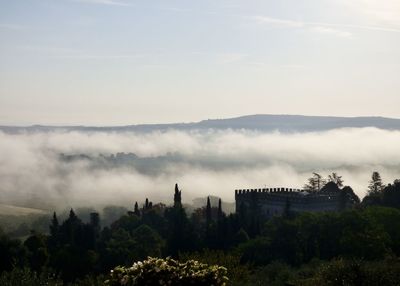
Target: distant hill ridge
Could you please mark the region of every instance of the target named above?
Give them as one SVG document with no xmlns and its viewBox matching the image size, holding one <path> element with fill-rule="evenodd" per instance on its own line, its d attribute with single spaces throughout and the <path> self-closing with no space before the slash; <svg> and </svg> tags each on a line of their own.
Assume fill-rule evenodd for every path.
<svg viewBox="0 0 400 286">
<path fill-rule="evenodd" d="M 49 132 L 57 130 L 74 131 L 120 132 L 127 132 L 131 131 L 138 132 L 149 132 L 159 130 L 163 131 L 172 129 L 177 130 L 231 129 L 235 130 L 240 129 L 266 131 L 299 132 L 324 131 L 339 128 L 357 128 L 372 127 L 389 130 L 400 130 L 400 119 L 380 117 L 341 117 L 319 116 L 285 115 L 274 115 L 260 114 L 258 115 L 252 115 L 223 119 L 210 119 L 192 123 L 153 124 L 147 124 L 120 126 L 104 127 L 78 126 L 49 126 L 37 125 L 21 127 L 11 126 L 0 126 L 0 130 L 7 133 L 32 132 Z"/>
</svg>

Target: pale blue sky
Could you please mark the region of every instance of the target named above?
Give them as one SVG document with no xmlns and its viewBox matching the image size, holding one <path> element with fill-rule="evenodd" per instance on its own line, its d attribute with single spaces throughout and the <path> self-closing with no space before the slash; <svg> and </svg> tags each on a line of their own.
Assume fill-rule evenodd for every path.
<svg viewBox="0 0 400 286">
<path fill-rule="evenodd" d="M 203 0 L 199 1 L 71 0 L 0 0 L 0 125 L 53 124 L 115 125 L 158 122 L 194 121 L 210 118 L 220 118 L 259 113 L 356 116 L 361 115 L 373 115 L 400 117 L 400 0 L 259 0 L 233 1 Z"/>
</svg>

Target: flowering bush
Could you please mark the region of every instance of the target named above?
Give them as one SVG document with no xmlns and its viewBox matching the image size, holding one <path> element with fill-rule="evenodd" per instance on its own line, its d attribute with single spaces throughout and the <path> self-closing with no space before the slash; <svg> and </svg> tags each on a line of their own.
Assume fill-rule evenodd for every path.
<svg viewBox="0 0 400 286">
<path fill-rule="evenodd" d="M 125 285 L 129 286 L 138 285 L 172 285 L 176 286 L 191 285 L 207 285 L 222 286 L 226 285 L 228 278 L 226 277 L 227 269 L 223 267 L 215 265 L 211 266 L 199 262 L 194 260 L 189 260 L 183 263 L 170 258 L 163 259 L 148 257 L 148 259 L 143 261 L 134 263 L 132 267 L 117 267 L 113 270 L 111 272 L 110 278 L 104 283 L 107 285 L 114 286 Z"/>
</svg>

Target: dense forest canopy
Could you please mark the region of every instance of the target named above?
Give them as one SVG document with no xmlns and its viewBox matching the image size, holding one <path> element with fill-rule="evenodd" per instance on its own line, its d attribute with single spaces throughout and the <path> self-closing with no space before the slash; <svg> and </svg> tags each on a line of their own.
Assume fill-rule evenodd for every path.
<svg viewBox="0 0 400 286">
<path fill-rule="evenodd" d="M 51 217 L 47 234 L 32 230 L 30 235 L 22 240 L 10 238 L 3 230 L 0 234 L 0 248 L 2 254 L 0 260 L 1 279 L 11 279 L 14 272 L 21 271 L 32 278 L 35 272 L 38 279 L 44 275 L 49 279 L 60 279 L 67 283 L 72 282 L 78 284 L 89 280 L 92 286 L 105 280 L 110 270 L 117 266 L 129 266 L 135 261 L 145 260 L 148 256 L 157 257 L 171 257 L 181 260 L 194 259 L 212 264 L 219 264 L 228 268 L 229 283 L 243 285 L 257 279 L 272 279 L 267 272 L 277 263 L 281 263 L 289 276 L 278 278 L 287 282 L 289 278 L 299 281 L 306 279 L 320 279 L 324 275 L 335 275 L 329 272 L 331 268 L 340 272 L 343 266 L 352 263 L 364 271 L 374 263 L 386 261 L 400 256 L 400 180 L 385 186 L 374 172 L 369 185 L 370 193 L 352 208 L 338 212 L 308 213 L 296 213 L 288 211 L 284 215 L 265 220 L 256 215 L 256 209 L 243 208 L 227 216 L 222 208 L 222 201 L 212 205 L 210 199 L 205 200 L 205 206 L 194 211 L 189 216 L 182 204 L 183 193 L 176 184 L 174 192 L 174 200 L 171 206 L 153 202 L 148 199 L 139 207 L 139 202 L 132 203 L 132 209 L 117 218 L 108 226 L 101 227 L 101 218 L 98 213 L 92 212 L 87 223 L 83 222 L 72 208 L 66 220 L 60 221 L 56 213 Z M 334 173 L 322 185 L 320 177 L 315 174 L 310 179 L 320 180 L 321 191 L 333 184 L 338 187 L 341 177 Z M 313 272 L 302 278 L 297 271 L 315 262 L 320 272 Z M 392 267 L 400 267 L 397 262 L 387 269 L 388 280 L 392 279 Z M 264 272 L 260 269 L 270 269 Z"/>
</svg>

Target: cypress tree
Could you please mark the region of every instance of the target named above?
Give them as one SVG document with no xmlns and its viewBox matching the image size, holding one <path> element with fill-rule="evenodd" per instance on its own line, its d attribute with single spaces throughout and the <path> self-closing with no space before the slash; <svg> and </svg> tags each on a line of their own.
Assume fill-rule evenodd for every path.
<svg viewBox="0 0 400 286">
<path fill-rule="evenodd" d="M 134 214 L 137 216 L 140 216 L 140 211 L 138 205 L 138 204 L 139 203 L 135 202 L 134 210 Z"/>
<path fill-rule="evenodd" d="M 55 237 L 57 234 L 59 230 L 59 224 L 58 219 L 55 211 L 53 214 L 53 216 L 50 227 L 50 232 L 51 236 Z"/>
<path fill-rule="evenodd" d="M 72 221 L 74 221 L 77 217 L 73 209 L 71 208 L 69 215 L 69 219 Z"/>
<path fill-rule="evenodd" d="M 223 215 L 222 208 L 222 203 L 221 198 L 219 198 L 218 207 L 218 220 L 219 220 L 221 219 Z"/>
<path fill-rule="evenodd" d="M 178 187 L 178 184 L 175 184 L 174 202 L 174 206 L 176 207 L 181 206 L 181 192 Z"/>
<path fill-rule="evenodd" d="M 208 226 L 211 222 L 212 216 L 211 206 L 210 199 L 211 198 L 207 197 L 206 215 L 206 222 Z"/>
</svg>

